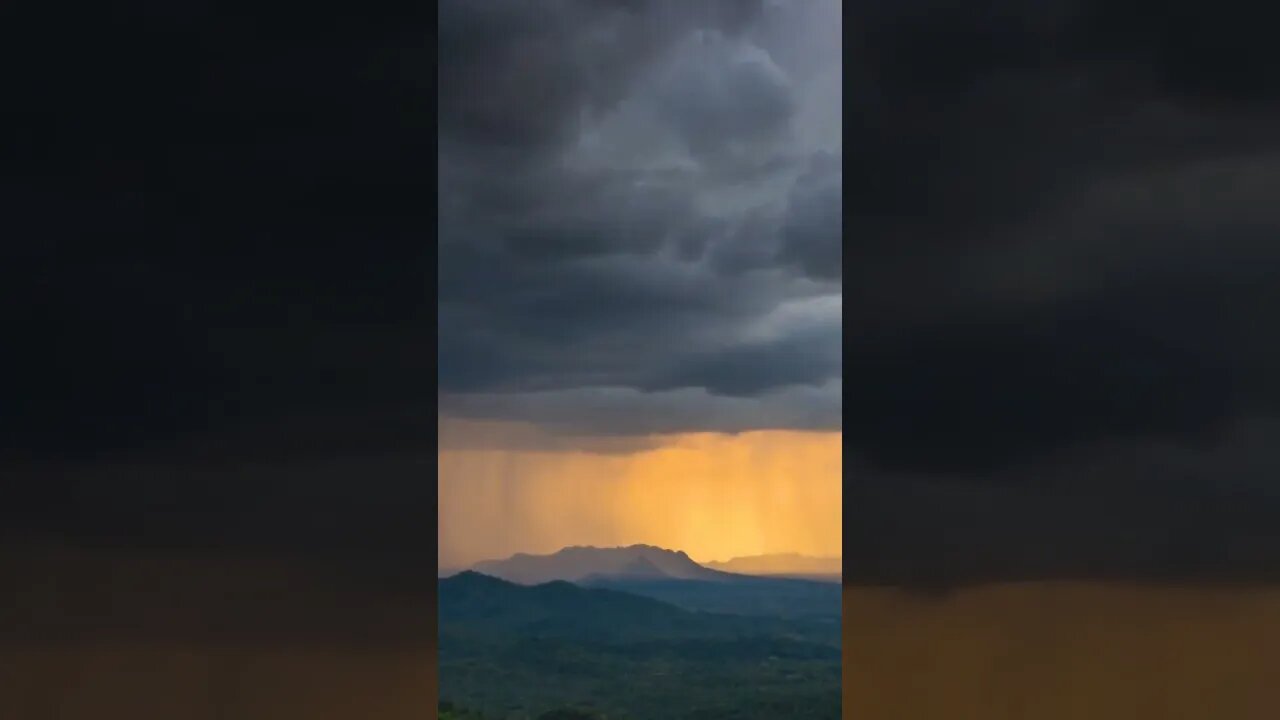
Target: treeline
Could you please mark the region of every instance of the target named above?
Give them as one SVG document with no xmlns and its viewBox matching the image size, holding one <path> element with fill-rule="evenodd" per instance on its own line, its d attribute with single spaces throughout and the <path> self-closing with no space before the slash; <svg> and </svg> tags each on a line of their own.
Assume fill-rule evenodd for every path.
<svg viewBox="0 0 1280 720">
<path fill-rule="evenodd" d="M 545 712 L 538 716 L 535 720 L 608 720 L 607 716 L 592 711 L 572 708 L 560 708 Z M 441 701 L 438 706 L 438 714 L 439 720 L 486 720 L 485 716 L 478 712 L 455 706 L 451 701 Z"/>
</svg>

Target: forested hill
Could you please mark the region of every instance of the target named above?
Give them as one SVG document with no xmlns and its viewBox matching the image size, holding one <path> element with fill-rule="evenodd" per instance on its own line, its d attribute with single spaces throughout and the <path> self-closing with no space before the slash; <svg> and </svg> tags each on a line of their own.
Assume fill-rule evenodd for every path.
<svg viewBox="0 0 1280 720">
<path fill-rule="evenodd" d="M 581 587 L 562 580 L 528 587 L 469 571 L 439 581 L 439 674 L 443 700 L 487 717 L 534 719 L 554 709 L 588 706 L 611 718 L 666 720 L 689 717 L 832 719 L 840 716 L 840 649 L 839 627 L 829 623 L 689 611 L 654 599 L 613 590 Z"/>
<path fill-rule="evenodd" d="M 730 614 L 691 611 L 648 597 L 614 589 L 582 587 L 562 580 L 528 587 L 469 571 L 439 581 L 439 621 L 441 633 L 452 632 L 479 638 L 519 634 L 524 637 L 561 637 L 623 642 L 636 640 L 734 638 L 767 636 L 811 640 L 827 644 L 840 642 L 826 626 L 774 617 L 748 617 Z"/>
</svg>

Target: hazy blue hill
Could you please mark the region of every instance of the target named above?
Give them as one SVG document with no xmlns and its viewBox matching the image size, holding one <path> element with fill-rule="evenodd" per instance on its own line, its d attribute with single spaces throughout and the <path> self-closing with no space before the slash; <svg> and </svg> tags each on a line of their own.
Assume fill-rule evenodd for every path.
<svg viewBox="0 0 1280 720">
<path fill-rule="evenodd" d="M 762 575 L 758 576 L 775 579 L 783 579 L 800 580 L 827 584 L 840 585 L 843 583 L 843 576 L 839 574 L 807 574 L 799 573 L 795 574 L 787 573 Z"/>
<path fill-rule="evenodd" d="M 703 562 L 704 567 L 731 573 L 767 576 L 840 576 L 842 572 L 842 559 L 838 557 L 818 557 L 808 556 L 797 553 L 778 553 L 752 556 L 736 557 L 724 562 Z"/>
<path fill-rule="evenodd" d="M 467 571 L 438 581 L 440 616 L 442 620 L 482 620 L 487 623 L 508 622 L 519 625 L 563 617 L 574 617 L 584 622 L 597 615 L 608 615 L 612 621 L 622 616 L 634 622 L 655 618 L 675 620 L 687 617 L 688 613 L 666 603 L 632 594 L 606 589 L 589 589 L 564 581 L 555 581 L 533 586 L 524 586 L 472 571 Z"/>
<path fill-rule="evenodd" d="M 607 589 L 587 589 L 562 580 L 533 586 L 520 585 L 472 571 L 468 571 L 439 581 L 439 620 L 442 630 L 447 627 L 482 635 L 516 632 L 560 636 L 603 638 L 648 637 L 698 632 L 701 620 L 685 611 L 654 599 Z"/>
<path fill-rule="evenodd" d="M 580 581 L 584 586 L 611 589 L 641 595 L 670 603 L 685 609 L 719 613 L 759 616 L 775 616 L 791 618 L 824 617 L 838 619 L 841 613 L 842 588 L 839 584 L 800 579 L 734 576 L 729 580 L 712 581 L 647 578 L 594 576 Z"/>
<path fill-rule="evenodd" d="M 706 568 L 692 561 L 684 552 L 643 545 L 617 548 L 570 547 L 550 555 L 518 554 L 507 559 L 479 563 L 474 568 L 483 574 L 525 585 L 555 581 L 570 581 L 585 587 L 611 589 L 648 597 L 691 610 L 743 615 L 796 617 L 839 616 L 841 589 L 838 584 L 798 579 L 737 574 Z"/>
<path fill-rule="evenodd" d="M 521 585 L 469 571 L 439 581 L 439 620 L 442 634 L 446 629 L 478 638 L 519 634 L 523 637 L 586 639 L 594 641 L 648 641 L 673 638 L 726 639 L 766 635 L 812 639 L 828 642 L 835 636 L 825 628 L 816 628 L 811 624 L 791 622 L 781 617 L 744 617 L 734 614 L 691 611 L 656 599 L 617 588 L 584 587 L 561 580 L 534 586 Z M 637 586 L 660 593 L 681 582 L 691 583 L 687 592 L 705 594 L 707 605 L 716 588 L 733 595 L 733 584 L 660 580 L 634 582 Z"/>
</svg>

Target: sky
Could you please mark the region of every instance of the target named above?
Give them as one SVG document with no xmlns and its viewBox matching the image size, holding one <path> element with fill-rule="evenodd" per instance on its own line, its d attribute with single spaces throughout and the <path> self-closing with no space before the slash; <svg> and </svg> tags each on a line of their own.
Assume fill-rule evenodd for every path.
<svg viewBox="0 0 1280 720">
<path fill-rule="evenodd" d="M 241 547 L 256 553 L 275 548 L 317 549 L 328 558 L 339 548 L 406 556 L 416 566 L 432 547 L 435 360 L 431 179 L 434 55 L 429 8 L 397 17 L 225 7 L 202 3 L 132 3 L 89 10 L 75 21 L 33 6 L 6 14 L 4 52 L 18 72 L 9 84 L 12 138 L 0 174 L 8 237 L 0 267 L 6 371 L 0 375 L 0 537 L 164 546 L 186 543 Z"/>
<path fill-rule="evenodd" d="M 840 555 L 842 90 L 840 2 L 710 3 L 453 2 L 440 4 L 438 166 L 439 564 L 453 567 L 517 552 L 552 552 L 568 545 L 655 544 L 711 561 L 771 551 Z"/>
<path fill-rule="evenodd" d="M 433 17 L 428 3 L 383 16 L 359 9 L 141 0 L 76 8 L 6 5 L 0 12 L 6 111 L 0 177 L 0 551 L 6 610 L 0 614 L 2 715 L 103 718 L 172 717 L 432 717 L 436 701 L 434 581 L 428 580 L 434 537 L 434 325 L 432 283 Z"/>
<path fill-rule="evenodd" d="M 611 547 L 644 544 L 685 550 L 697 562 L 722 561 L 741 556 L 796 552 L 821 558 L 841 555 L 841 440 L 839 433 L 772 430 L 731 435 L 717 432 L 682 433 L 653 440 L 648 448 L 606 453 L 575 437 L 569 446 L 557 450 L 449 448 L 439 451 L 439 550 L 441 571 L 455 570 L 480 560 L 507 557 L 518 552 L 545 554 L 576 545 Z M 487 421 L 465 428 L 467 434 L 531 435 L 540 432 L 529 425 L 514 427 L 507 421 Z M 565 442 L 559 438 L 543 440 L 548 444 Z"/>
<path fill-rule="evenodd" d="M 1280 98 L 1273 80 L 1280 56 L 1250 5 L 1233 0 L 1223 3 L 1062 0 L 950 4 L 911 0 L 857 3 L 846 18 L 845 133 L 853 158 L 845 196 L 847 312 L 844 316 L 846 569 L 861 568 L 868 576 L 1004 577 L 1034 575 L 1178 576 L 1273 573 L 1276 567 L 1280 513 L 1277 333 L 1269 320 L 1280 300 L 1269 270 L 1280 258 L 1280 214 L 1271 190 L 1280 178 Z"/>
<path fill-rule="evenodd" d="M 601 468 L 644 467 L 664 450 L 717 431 L 743 455 L 800 433 L 839 434 L 845 568 L 871 577 L 1264 573 L 1280 567 L 1279 338 L 1269 319 L 1280 304 L 1269 270 L 1280 258 L 1273 188 L 1280 173 L 1280 54 L 1253 2 L 1034 0 L 961 4 L 903 0 L 853 3 L 448 3 L 409 18 L 237 11 L 200 4 L 130 4 L 71 25 L 36 6 L 6 14 L 4 51 L 23 72 L 8 84 L 14 144 L 0 164 L 0 188 L 13 233 L 0 267 L 6 373 L 0 373 L 0 528 L 6 534 L 99 535 L 145 544 L 177 542 L 365 546 L 429 557 L 441 459 L 537 453 L 539 472 L 589 456 Z M 27 30 L 33 21 L 57 28 L 58 46 Z M 842 176 L 846 141 L 852 145 L 851 183 Z"/>
</svg>

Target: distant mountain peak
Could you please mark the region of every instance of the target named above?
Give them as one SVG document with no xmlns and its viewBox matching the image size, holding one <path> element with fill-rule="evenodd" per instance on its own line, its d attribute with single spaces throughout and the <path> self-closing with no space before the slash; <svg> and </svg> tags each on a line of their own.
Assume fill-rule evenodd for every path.
<svg viewBox="0 0 1280 720">
<path fill-rule="evenodd" d="M 668 575 L 646 557 L 641 556 L 636 558 L 623 567 L 618 574 L 627 577 L 638 577 L 661 578 L 669 577 Z"/>
<path fill-rule="evenodd" d="M 569 546 L 549 555 L 533 555 L 518 553 L 504 560 L 492 560 L 476 564 L 472 569 L 514 582 L 525 584 L 537 584 L 555 580 L 580 581 L 588 578 L 619 577 L 659 579 L 720 579 L 721 573 L 702 566 L 690 559 L 685 551 L 673 550 L 645 544 L 607 548 L 584 546 Z"/>
</svg>

